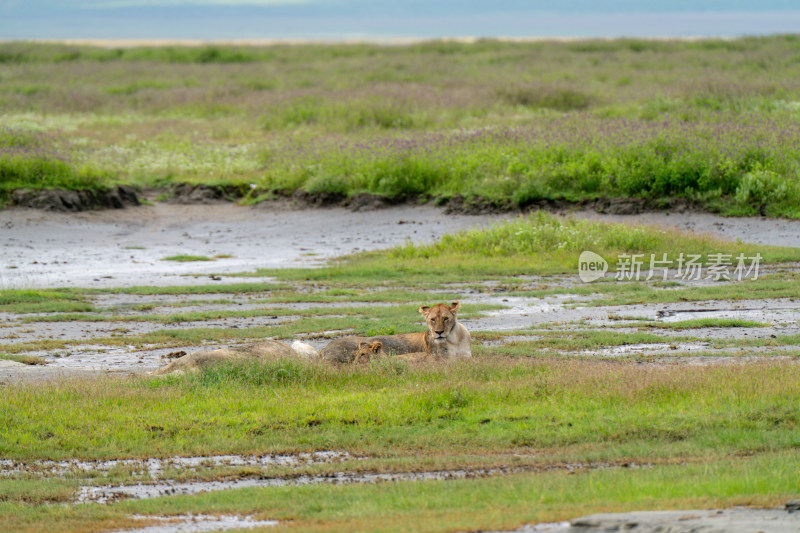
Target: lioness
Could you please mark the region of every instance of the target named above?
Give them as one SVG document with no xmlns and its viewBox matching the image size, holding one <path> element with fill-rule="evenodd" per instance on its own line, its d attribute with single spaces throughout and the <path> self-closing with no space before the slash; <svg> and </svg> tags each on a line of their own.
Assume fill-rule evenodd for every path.
<svg viewBox="0 0 800 533">
<path fill-rule="evenodd" d="M 242 360 L 249 359 L 258 360 L 297 357 L 308 359 L 318 358 L 319 354 L 313 347 L 300 341 L 294 341 L 291 346 L 283 342 L 275 340 L 267 340 L 241 347 L 226 348 L 210 351 L 198 351 L 183 356 L 169 364 L 153 372 L 153 374 L 160 375 L 171 373 L 181 373 L 200 370 L 202 368 L 227 360 Z"/>
<path fill-rule="evenodd" d="M 425 317 L 428 330 L 424 332 L 368 337 L 352 336 L 335 339 L 323 348 L 321 355 L 324 360 L 341 364 L 353 362 L 362 342 L 372 343 L 381 342 L 384 350 L 390 355 L 425 352 L 435 357 L 471 357 L 470 336 L 466 328 L 457 322 L 456 315 L 461 303 L 457 301 L 450 304 L 438 304 L 432 307 L 422 306 L 418 311 Z"/>
<path fill-rule="evenodd" d="M 361 342 L 355 357 L 354 364 L 367 363 L 372 360 L 378 358 L 389 358 L 388 354 L 383 350 L 383 346 L 381 342 L 377 341 L 372 343 L 365 342 Z M 434 359 L 429 352 L 413 352 L 405 354 L 398 354 L 393 358 L 412 362 L 424 362 Z"/>
</svg>

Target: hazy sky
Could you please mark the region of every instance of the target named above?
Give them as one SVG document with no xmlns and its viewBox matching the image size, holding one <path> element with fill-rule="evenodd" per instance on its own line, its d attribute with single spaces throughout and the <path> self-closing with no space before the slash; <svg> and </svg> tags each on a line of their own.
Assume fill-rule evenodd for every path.
<svg viewBox="0 0 800 533">
<path fill-rule="evenodd" d="M 308 38 L 314 39 L 474 36 L 478 37 L 507 36 L 578 36 L 732 36 L 748 34 L 800 33 L 800 0 L 666 0 L 466 0 L 457 2 L 441 0 L 0 0 L 0 39 L 53 38 L 197 38 L 203 39 Z"/>
<path fill-rule="evenodd" d="M 559 13 L 580 12 L 606 13 L 677 12 L 719 11 L 727 12 L 744 11 L 795 11 L 800 9 L 799 0 L 668 0 L 664 1 L 642 0 L 489 0 L 465 0 L 456 2 L 437 0 L 1 0 L 0 10 L 15 13 L 31 13 L 49 10 L 64 11 L 113 11 L 126 8 L 139 8 L 146 9 L 183 7 L 189 9 L 200 7 L 234 7 L 245 6 L 267 8 L 312 8 L 329 12 L 340 10 L 367 9 L 374 12 L 382 11 L 397 12 L 426 11 L 430 10 L 453 13 L 510 11 L 517 12 L 555 12 Z"/>
</svg>

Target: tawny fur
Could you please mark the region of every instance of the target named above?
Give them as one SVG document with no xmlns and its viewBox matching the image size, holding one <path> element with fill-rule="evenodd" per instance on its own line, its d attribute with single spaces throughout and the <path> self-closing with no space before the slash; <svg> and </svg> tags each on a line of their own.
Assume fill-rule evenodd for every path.
<svg viewBox="0 0 800 533">
<path fill-rule="evenodd" d="M 456 301 L 449 305 L 445 304 L 437 304 L 432 307 L 422 306 L 419 310 L 425 318 L 428 328 L 430 352 L 438 357 L 455 358 L 467 358 L 471 357 L 470 343 L 471 339 L 469 332 L 457 319 L 456 315 L 460 307 L 460 302 Z"/>
<path fill-rule="evenodd" d="M 355 357 L 354 364 L 368 363 L 372 360 L 383 358 L 391 357 L 383 350 L 383 346 L 381 342 L 375 342 L 371 343 L 363 342 L 360 345 Z M 428 351 L 397 354 L 392 358 L 417 363 L 431 361 L 434 359 Z"/>
<path fill-rule="evenodd" d="M 300 341 L 294 341 L 291 346 L 283 342 L 275 340 L 265 340 L 257 343 L 240 347 L 226 348 L 210 351 L 199 351 L 188 354 L 153 372 L 157 375 L 195 371 L 224 361 L 239 360 L 269 360 L 294 357 L 306 359 L 319 358 L 316 350 L 311 346 Z"/>
</svg>

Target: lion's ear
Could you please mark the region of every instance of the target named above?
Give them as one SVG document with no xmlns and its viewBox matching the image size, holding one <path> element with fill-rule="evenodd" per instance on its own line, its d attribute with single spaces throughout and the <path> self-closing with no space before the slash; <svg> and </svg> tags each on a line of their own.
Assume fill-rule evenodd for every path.
<svg viewBox="0 0 800 533">
<path fill-rule="evenodd" d="M 369 347 L 369 344 L 366 342 L 360 342 L 359 345 L 359 350 L 363 350 Z"/>
<path fill-rule="evenodd" d="M 371 345 L 371 351 L 375 353 L 379 353 L 382 349 L 382 347 L 383 347 L 381 342 L 376 342 Z"/>
<path fill-rule="evenodd" d="M 450 309 L 453 313 L 457 313 L 461 306 L 460 301 L 455 301 L 450 305 Z"/>
<path fill-rule="evenodd" d="M 430 311 L 431 308 L 428 306 L 422 306 L 419 308 L 419 312 L 424 315 L 427 315 Z"/>
</svg>

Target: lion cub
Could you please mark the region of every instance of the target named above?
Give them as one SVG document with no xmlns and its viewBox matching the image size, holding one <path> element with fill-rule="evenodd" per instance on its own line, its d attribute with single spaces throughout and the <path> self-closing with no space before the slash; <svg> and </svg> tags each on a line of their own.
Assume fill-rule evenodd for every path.
<svg viewBox="0 0 800 533">
<path fill-rule="evenodd" d="M 390 357 L 383 349 L 383 344 L 378 341 L 370 343 L 366 342 L 361 342 L 354 360 L 354 364 L 367 363 L 374 359 Z M 414 352 L 410 353 L 400 354 L 391 357 L 394 359 L 397 359 L 415 363 L 431 361 L 434 359 L 429 352 Z"/>
<path fill-rule="evenodd" d="M 223 361 L 237 361 L 249 359 L 258 360 L 298 357 L 306 359 L 315 359 L 320 356 L 313 347 L 300 341 L 294 341 L 291 346 L 283 342 L 275 340 L 265 340 L 247 346 L 221 349 L 210 351 L 198 351 L 182 356 L 171 363 L 151 373 L 158 375 L 195 371 Z"/>
</svg>

